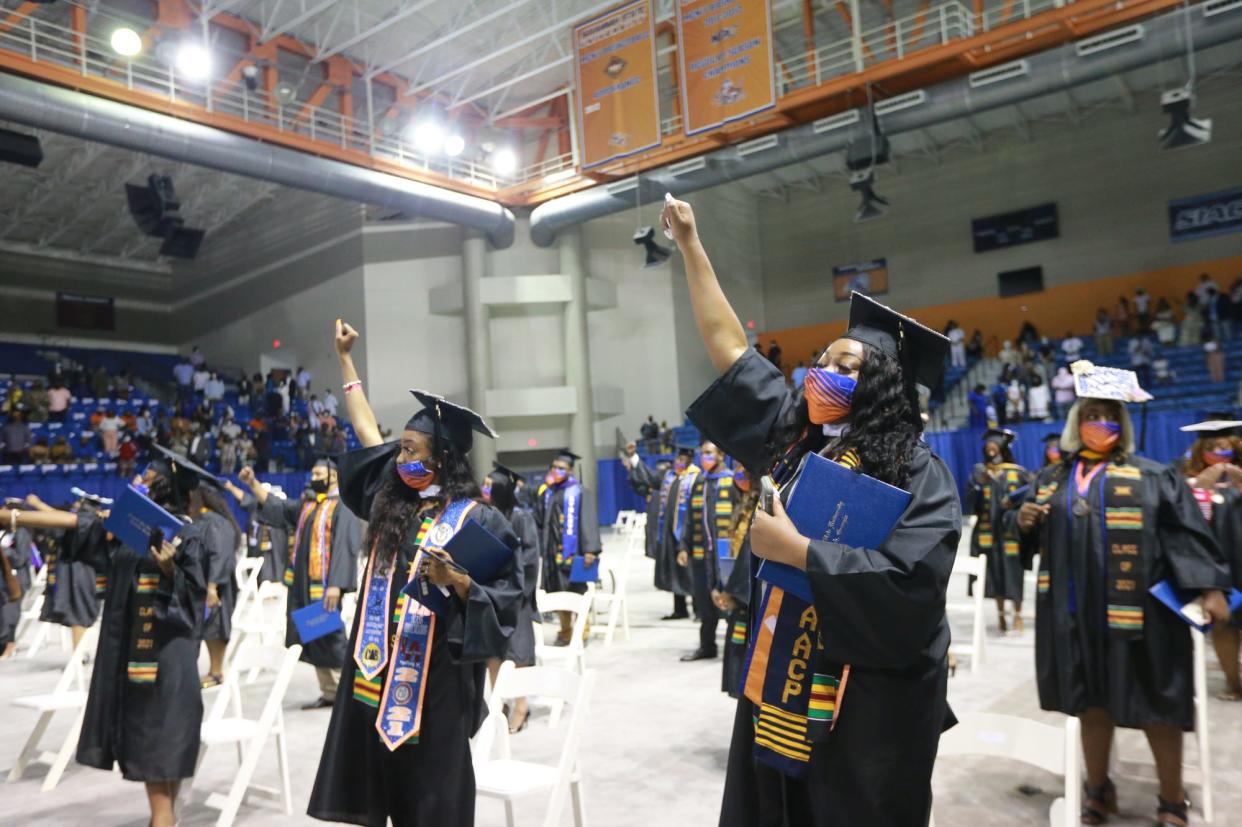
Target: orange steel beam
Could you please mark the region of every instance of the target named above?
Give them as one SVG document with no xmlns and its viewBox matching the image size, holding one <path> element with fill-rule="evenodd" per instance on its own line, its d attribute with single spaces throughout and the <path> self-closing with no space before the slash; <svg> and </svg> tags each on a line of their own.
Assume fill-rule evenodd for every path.
<svg viewBox="0 0 1242 827">
<path fill-rule="evenodd" d="M 974 0 L 973 3 L 974 18 L 976 29 L 977 31 L 982 29 L 984 10 L 984 0 Z"/>
<path fill-rule="evenodd" d="M 1003 23 L 1009 20 L 1015 1 L 1016 0 L 1006 0 L 1005 4 L 1002 10 L 999 22 Z"/>
<path fill-rule="evenodd" d="M 534 116 L 510 116 L 494 122 L 494 126 L 502 128 L 531 129 L 557 129 L 561 124 L 561 120 L 553 116 L 538 117 Z"/>
<path fill-rule="evenodd" d="M 808 67 L 813 67 L 815 64 L 815 49 L 814 18 L 812 4 L 812 0 L 803 0 L 802 9 L 802 15 L 803 31 L 806 49 L 806 58 Z"/>
<path fill-rule="evenodd" d="M 853 30 L 853 25 L 852 16 L 846 7 L 843 2 L 838 1 L 834 6 L 845 23 L 848 31 L 852 34 Z M 875 56 L 870 48 L 864 40 L 862 46 L 864 53 L 873 60 L 875 60 Z"/>
<path fill-rule="evenodd" d="M 930 4 L 930 0 L 921 0 L 917 13 L 915 25 L 906 42 L 907 47 L 912 44 L 916 44 L 921 39 L 927 18 Z"/>
<path fill-rule="evenodd" d="M 550 128 L 544 130 L 540 138 L 535 157 L 536 161 L 540 162 L 544 160 L 549 142 L 555 130 Z M 547 110 L 550 115 L 556 115 L 556 105 L 560 98 L 555 98 L 547 103 Z"/>
<path fill-rule="evenodd" d="M 0 35 L 12 28 L 23 20 L 39 7 L 40 3 L 28 2 L 24 2 L 15 9 L 2 21 L 0 21 Z"/>
<path fill-rule="evenodd" d="M 569 130 L 569 108 L 570 102 L 567 96 L 562 95 L 555 99 L 556 108 L 562 124 L 557 134 L 559 155 L 566 155 L 572 152 L 572 139 Z"/>
</svg>

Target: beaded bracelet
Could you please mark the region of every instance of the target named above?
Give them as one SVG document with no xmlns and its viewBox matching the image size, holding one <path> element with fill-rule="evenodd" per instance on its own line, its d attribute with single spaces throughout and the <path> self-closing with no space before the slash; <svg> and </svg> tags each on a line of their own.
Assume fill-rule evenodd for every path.
<svg viewBox="0 0 1242 827">
<path fill-rule="evenodd" d="M 363 383 L 359 380 L 353 380 L 355 381 L 348 382 L 343 385 L 343 391 L 346 395 L 356 389 L 360 389 Z"/>
</svg>

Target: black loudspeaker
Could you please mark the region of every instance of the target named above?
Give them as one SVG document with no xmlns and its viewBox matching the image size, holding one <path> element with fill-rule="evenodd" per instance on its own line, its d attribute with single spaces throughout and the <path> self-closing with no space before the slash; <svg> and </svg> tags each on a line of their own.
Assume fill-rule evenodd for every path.
<svg viewBox="0 0 1242 827">
<path fill-rule="evenodd" d="M 177 226 L 169 231 L 159 251 L 160 255 L 170 257 L 189 259 L 194 259 L 205 236 L 205 230 L 186 228 Z"/>
<path fill-rule="evenodd" d="M 179 211 L 180 204 L 177 200 L 171 179 L 167 176 L 151 175 L 146 188 L 126 183 L 127 201 L 131 214 L 142 231 L 149 236 L 166 237 L 170 232 L 185 222 L 174 214 Z"/>
<path fill-rule="evenodd" d="M 38 167 L 44 158 L 43 152 L 38 138 L 34 136 L 0 129 L 0 161 L 17 164 L 33 168 Z"/>
</svg>

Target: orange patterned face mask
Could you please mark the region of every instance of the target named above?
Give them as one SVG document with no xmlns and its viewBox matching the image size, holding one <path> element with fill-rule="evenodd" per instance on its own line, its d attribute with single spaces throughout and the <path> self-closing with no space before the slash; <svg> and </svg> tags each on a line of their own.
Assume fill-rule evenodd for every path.
<svg viewBox="0 0 1242 827">
<path fill-rule="evenodd" d="M 1111 453 L 1120 440 L 1121 427 L 1119 423 L 1107 421 L 1089 421 L 1081 424 L 1079 429 L 1080 437 L 1084 446 L 1090 450 L 1102 454 Z"/>
<path fill-rule="evenodd" d="M 852 399 L 857 383 L 855 379 L 821 368 L 817 367 L 809 369 L 805 380 L 804 391 L 808 406 L 809 419 L 813 424 L 820 425 L 834 423 L 849 415 L 852 405 Z"/>
</svg>

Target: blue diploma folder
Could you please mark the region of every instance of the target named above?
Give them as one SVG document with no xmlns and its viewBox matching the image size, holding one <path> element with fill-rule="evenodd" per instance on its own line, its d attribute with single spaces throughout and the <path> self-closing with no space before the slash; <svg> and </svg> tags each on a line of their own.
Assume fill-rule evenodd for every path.
<svg viewBox="0 0 1242 827">
<path fill-rule="evenodd" d="M 816 454 L 810 454 L 787 500 L 786 513 L 802 535 L 814 540 L 823 540 L 860 548 L 876 548 L 883 544 L 909 504 L 911 496 L 908 492 L 854 471 Z M 809 580 L 804 571 L 782 564 L 764 560 L 758 568 L 757 577 L 809 602 L 814 601 Z"/>
<path fill-rule="evenodd" d="M 454 564 L 468 573 L 472 580 L 479 582 L 491 580 L 513 556 L 513 551 L 498 538 L 476 521 L 467 519 L 453 537 L 444 545 L 444 549 L 451 557 Z M 448 591 L 434 585 L 424 576 L 420 574 L 409 581 L 403 589 L 404 593 L 438 614 L 447 608 L 450 598 Z"/>
<path fill-rule="evenodd" d="M 1198 622 L 1207 617 L 1199 606 L 1194 605 L 1196 600 L 1202 595 L 1201 591 L 1178 589 L 1166 579 L 1158 582 L 1149 588 L 1149 593 L 1170 609 L 1184 622 L 1204 632 L 1211 628 L 1211 622 L 1204 623 Z M 1242 592 L 1233 588 L 1227 596 L 1228 604 L 1231 611 L 1235 611 L 1242 606 Z"/>
<path fill-rule="evenodd" d="M 152 532 L 158 530 L 162 532 L 165 540 L 171 540 L 185 524 L 180 519 L 168 512 L 131 486 L 127 487 L 113 507 L 103 527 L 136 553 L 144 556 L 148 554 Z"/>
<path fill-rule="evenodd" d="M 599 581 L 599 557 L 597 556 L 594 563 L 590 566 L 586 566 L 582 555 L 575 555 L 571 563 L 571 568 L 569 578 L 569 583 L 586 583 Z"/>
<path fill-rule="evenodd" d="M 325 610 L 321 601 L 314 601 L 303 608 L 290 612 L 290 617 L 293 621 L 302 644 L 304 645 L 317 639 L 344 629 L 344 623 L 339 611 L 329 612 Z"/>
</svg>

